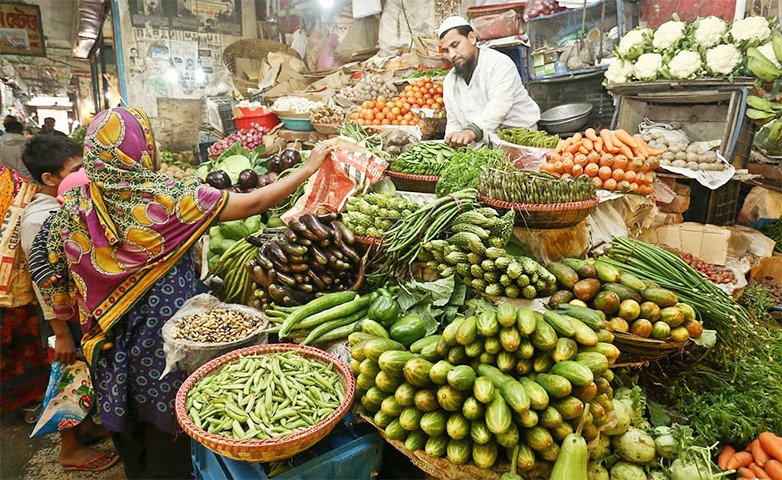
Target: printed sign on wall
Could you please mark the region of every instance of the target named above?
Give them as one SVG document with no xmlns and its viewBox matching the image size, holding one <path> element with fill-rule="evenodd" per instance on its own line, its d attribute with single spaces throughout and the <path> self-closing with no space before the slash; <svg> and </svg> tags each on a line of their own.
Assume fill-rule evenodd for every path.
<svg viewBox="0 0 782 480">
<path fill-rule="evenodd" d="M 38 56 L 46 57 L 46 55 L 40 10 L 39 6 L 17 3 L 0 3 L 0 54 L 13 55 Z"/>
</svg>

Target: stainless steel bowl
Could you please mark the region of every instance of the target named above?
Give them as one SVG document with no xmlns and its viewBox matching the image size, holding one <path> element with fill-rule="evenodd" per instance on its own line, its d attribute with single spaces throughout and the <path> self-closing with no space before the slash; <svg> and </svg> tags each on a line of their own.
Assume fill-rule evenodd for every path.
<svg viewBox="0 0 782 480">
<path fill-rule="evenodd" d="M 572 133 L 580 130 L 588 121 L 589 114 L 585 114 L 585 115 L 561 122 L 557 123 L 546 123 L 540 122 L 539 126 L 548 132 L 553 134 L 568 133 Z"/>
<path fill-rule="evenodd" d="M 566 104 L 551 108 L 541 114 L 540 122 L 543 124 L 558 124 L 574 119 L 588 116 L 593 109 L 593 105 L 590 103 L 574 103 L 570 104 Z"/>
</svg>

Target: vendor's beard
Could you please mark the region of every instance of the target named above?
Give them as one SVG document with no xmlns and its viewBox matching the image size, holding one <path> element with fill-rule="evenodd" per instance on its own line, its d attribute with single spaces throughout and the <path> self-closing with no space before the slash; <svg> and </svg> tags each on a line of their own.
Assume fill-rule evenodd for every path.
<svg viewBox="0 0 782 480">
<path fill-rule="evenodd" d="M 470 79 L 474 71 L 476 64 L 476 60 L 465 60 L 464 64 L 460 66 L 454 64 L 453 67 L 457 75 L 465 79 Z"/>
</svg>

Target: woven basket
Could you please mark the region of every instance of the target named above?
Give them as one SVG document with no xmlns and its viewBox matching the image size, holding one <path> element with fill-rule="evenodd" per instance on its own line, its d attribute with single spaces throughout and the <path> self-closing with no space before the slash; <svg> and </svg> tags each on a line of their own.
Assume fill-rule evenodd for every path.
<svg viewBox="0 0 782 480">
<path fill-rule="evenodd" d="M 223 61 L 225 66 L 231 73 L 236 87 L 244 97 L 248 97 L 248 88 L 258 88 L 257 82 L 251 82 L 237 77 L 236 58 L 244 58 L 263 61 L 270 52 L 285 52 L 297 58 L 300 58 L 297 52 L 293 49 L 284 44 L 270 40 L 254 39 L 244 39 L 233 43 L 224 49 L 223 56 Z"/>
<path fill-rule="evenodd" d="M 591 199 L 578 202 L 547 204 L 524 204 L 508 202 L 481 195 L 481 201 L 485 204 L 500 210 L 515 210 L 517 214 L 515 220 L 516 226 L 532 228 L 547 229 L 567 228 L 575 225 L 582 221 L 593 211 L 599 202 L 598 198 Z"/>
<path fill-rule="evenodd" d="M 613 344 L 619 349 L 620 355 L 616 362 L 616 365 L 635 365 L 657 361 L 683 350 L 688 342 L 680 343 L 649 338 L 642 337 L 626 332 L 614 331 L 614 340 Z"/>
<path fill-rule="evenodd" d="M 253 462 L 267 462 L 287 459 L 312 446 L 330 433 L 344 416 L 352 404 L 355 392 L 355 381 L 349 366 L 335 357 L 317 348 L 292 344 L 269 344 L 248 347 L 231 352 L 209 362 L 190 375 L 177 392 L 175 407 L 178 422 L 185 432 L 193 439 L 217 454 L 235 460 Z M 236 440 L 212 434 L 196 426 L 190 418 L 185 408 L 187 394 L 198 381 L 226 364 L 245 356 L 270 354 L 293 351 L 307 358 L 333 364 L 342 381 L 346 393 L 342 403 L 330 416 L 311 427 L 281 438 L 258 440 Z"/>
<path fill-rule="evenodd" d="M 407 191 L 423 193 L 434 193 L 435 191 L 436 185 L 440 178 L 439 176 L 427 175 L 422 175 L 403 173 L 386 170 L 385 174 L 389 177 L 394 184 L 396 188 L 403 191 Z"/>
<path fill-rule="evenodd" d="M 319 133 L 325 135 L 335 135 L 339 133 L 342 127 L 342 124 L 333 124 L 315 123 L 311 123 L 314 129 Z"/>
</svg>

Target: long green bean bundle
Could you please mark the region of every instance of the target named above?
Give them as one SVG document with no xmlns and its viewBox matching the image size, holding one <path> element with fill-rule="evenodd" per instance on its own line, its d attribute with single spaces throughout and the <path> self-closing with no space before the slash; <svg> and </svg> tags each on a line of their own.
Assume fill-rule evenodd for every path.
<svg viewBox="0 0 782 480">
<path fill-rule="evenodd" d="M 471 210 L 480 205 L 477 200 L 475 189 L 465 189 L 435 200 L 424 205 L 407 217 L 401 220 L 385 234 L 377 255 L 370 264 L 370 269 L 375 271 L 368 277 L 373 281 L 377 280 L 381 281 L 394 272 L 401 272 L 408 268 L 415 261 L 423 244 L 437 238 L 451 223 L 456 216 L 462 212 Z"/>
</svg>

